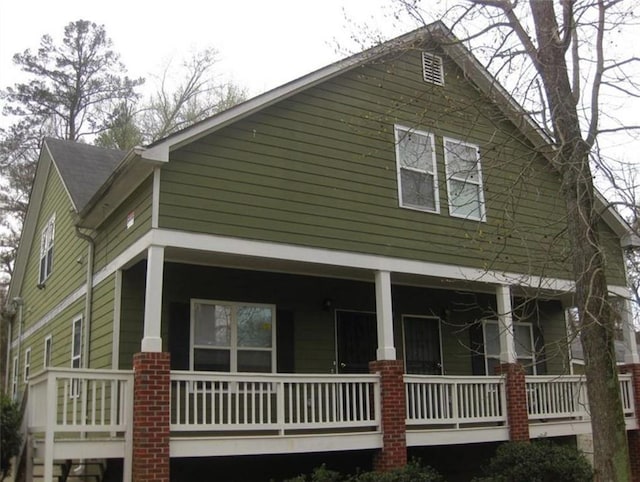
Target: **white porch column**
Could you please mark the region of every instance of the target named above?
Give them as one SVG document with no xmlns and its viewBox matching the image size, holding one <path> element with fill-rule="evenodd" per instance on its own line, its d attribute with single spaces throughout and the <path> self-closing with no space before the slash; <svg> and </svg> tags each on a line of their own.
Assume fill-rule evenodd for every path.
<svg viewBox="0 0 640 482">
<path fill-rule="evenodd" d="M 396 360 L 396 353 L 393 337 L 393 327 L 392 306 L 391 287 L 390 272 L 386 271 L 376 271 L 375 276 L 376 306 L 378 347 L 376 353 L 377 360 Z"/>
<path fill-rule="evenodd" d="M 144 334 L 141 345 L 141 352 L 162 352 L 161 327 L 162 295 L 163 283 L 164 247 L 160 246 L 150 246 L 148 249 L 146 283 L 144 321 Z"/>
<path fill-rule="evenodd" d="M 515 350 L 514 331 L 510 287 L 507 285 L 499 285 L 496 289 L 497 306 L 499 326 L 500 358 L 500 363 L 517 363 L 517 358 Z"/>
<path fill-rule="evenodd" d="M 633 323 L 633 306 L 630 299 L 623 299 L 621 305 L 621 321 L 625 350 L 625 364 L 640 364 L 640 356 L 638 352 L 638 348 L 635 335 L 635 331 Z"/>
</svg>

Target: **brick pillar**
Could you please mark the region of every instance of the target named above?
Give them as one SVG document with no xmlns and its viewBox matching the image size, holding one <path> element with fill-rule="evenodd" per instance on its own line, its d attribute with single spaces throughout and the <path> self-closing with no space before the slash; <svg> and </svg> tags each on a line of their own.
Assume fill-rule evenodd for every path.
<svg viewBox="0 0 640 482">
<path fill-rule="evenodd" d="M 133 481 L 138 482 L 169 482 L 169 465 L 170 459 L 169 446 L 170 424 L 170 353 L 154 352 L 143 352 L 135 354 L 133 359 L 134 375 L 133 448 Z"/>
<path fill-rule="evenodd" d="M 630 457 L 632 478 L 633 482 L 640 482 L 640 430 L 628 430 L 627 432 L 629 453 Z M 632 378 L 633 393 L 634 405 L 636 413 L 636 419 L 638 423 L 640 427 L 640 364 L 628 364 L 621 368 L 621 373 L 627 373 L 631 374 Z"/>
<path fill-rule="evenodd" d="M 525 378 L 525 373 L 523 368 L 520 364 L 514 363 L 504 363 L 498 368 L 498 372 L 505 375 L 507 420 L 508 421 L 510 438 L 511 441 L 530 441 Z"/>
<path fill-rule="evenodd" d="M 380 374 L 381 390 L 381 421 L 383 437 L 383 448 L 374 455 L 374 470 L 382 472 L 407 465 L 406 436 L 406 413 L 404 379 L 403 380 L 404 371 L 403 362 L 398 360 L 378 360 L 370 362 L 369 366 L 370 372 Z"/>
</svg>

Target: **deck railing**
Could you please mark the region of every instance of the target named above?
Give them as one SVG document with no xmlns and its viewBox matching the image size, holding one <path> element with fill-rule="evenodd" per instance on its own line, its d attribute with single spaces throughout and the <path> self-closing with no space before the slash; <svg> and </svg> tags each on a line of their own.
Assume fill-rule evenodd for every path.
<svg viewBox="0 0 640 482">
<path fill-rule="evenodd" d="M 406 405 L 406 422 L 409 426 L 442 425 L 451 425 L 458 429 L 462 425 L 473 425 L 506 423 L 506 408 L 504 384 L 502 377 L 457 377 L 439 376 L 405 375 Z"/>
<path fill-rule="evenodd" d="M 30 380 L 28 401 L 29 405 L 29 428 L 31 432 L 43 432 L 50 429 L 56 432 L 81 432 L 85 433 L 100 432 L 112 434 L 126 431 L 130 425 L 129 416 L 132 412 L 132 400 L 133 378 L 132 372 L 108 370 L 88 370 L 56 368 L 47 370 L 35 376 Z"/>
<path fill-rule="evenodd" d="M 547 421 L 555 419 L 590 419 L 585 377 L 578 375 L 565 376 L 526 376 L 527 407 L 530 421 L 542 420 Z M 624 374 L 619 376 L 622 408 L 625 416 L 633 416 L 635 409 L 634 405 L 631 375 Z"/>
<path fill-rule="evenodd" d="M 338 375 L 237 374 L 204 372 L 171 372 L 171 431 L 176 432 L 189 432 L 198 431 L 227 433 L 233 431 L 277 431 L 281 434 L 293 430 L 324 431 L 333 429 L 378 430 L 380 423 L 380 397 L 379 378 L 375 375 Z"/>
</svg>

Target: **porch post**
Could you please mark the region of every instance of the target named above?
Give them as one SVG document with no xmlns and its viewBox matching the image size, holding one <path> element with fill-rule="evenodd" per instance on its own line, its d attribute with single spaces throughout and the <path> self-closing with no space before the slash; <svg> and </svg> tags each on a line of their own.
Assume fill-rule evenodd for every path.
<svg viewBox="0 0 640 482">
<path fill-rule="evenodd" d="M 148 249 L 146 283 L 144 321 L 144 336 L 142 340 L 141 349 L 142 352 L 162 352 L 161 327 L 162 295 L 163 279 L 164 253 L 164 247 L 158 246 L 150 246 Z"/>
<path fill-rule="evenodd" d="M 633 311 L 632 304 L 630 299 L 623 299 L 621 313 L 620 312 L 625 350 L 625 364 L 640 364 L 640 357 L 637 344 L 635 330 L 633 324 Z"/>
<path fill-rule="evenodd" d="M 148 251 L 144 319 L 144 333 L 141 345 L 141 353 L 135 354 L 133 359 L 134 381 L 133 436 L 133 480 L 137 482 L 169 482 L 170 476 L 170 354 L 162 352 L 161 323 L 164 253 L 164 248 L 159 246 L 149 246 Z"/>
<path fill-rule="evenodd" d="M 393 337 L 393 325 L 392 308 L 391 285 L 390 272 L 386 271 L 376 271 L 375 276 L 376 306 L 378 345 L 376 355 L 377 360 L 396 360 L 396 353 Z"/>
<path fill-rule="evenodd" d="M 506 407 L 510 438 L 511 441 L 528 441 L 530 436 L 529 429 L 526 389 L 526 382 L 524 369 L 517 361 L 515 349 L 515 342 L 510 287 L 506 285 L 499 285 L 496 290 L 500 338 L 500 363 L 499 372 L 505 377 Z"/>
<path fill-rule="evenodd" d="M 396 352 L 393 336 L 393 326 L 391 284 L 390 271 L 376 271 L 375 276 L 376 308 L 378 345 L 376 353 L 377 360 L 370 362 L 369 367 L 371 373 L 377 373 L 380 377 L 381 428 L 383 437 L 383 448 L 374 455 L 374 469 L 378 471 L 385 471 L 406 465 L 407 461 L 406 442 L 406 416 L 404 380 L 404 368 L 402 360 L 396 360 Z"/>
</svg>

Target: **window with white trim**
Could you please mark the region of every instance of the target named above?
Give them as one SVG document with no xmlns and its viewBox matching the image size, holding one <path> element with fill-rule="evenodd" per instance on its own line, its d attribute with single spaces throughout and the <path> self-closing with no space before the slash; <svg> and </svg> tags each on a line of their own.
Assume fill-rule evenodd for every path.
<svg viewBox="0 0 640 482">
<path fill-rule="evenodd" d="M 532 323 L 515 322 L 513 323 L 515 350 L 518 363 L 522 365 L 526 374 L 536 375 L 536 361 L 533 331 L 533 327 Z M 500 364 L 500 326 L 498 322 L 490 320 L 483 323 L 485 366 L 486 374 L 491 375 L 496 374 L 496 369 Z"/>
<path fill-rule="evenodd" d="M 191 300 L 191 369 L 198 371 L 249 372 L 275 372 L 276 367 L 275 336 L 275 306 L 269 305 L 203 300 Z"/>
<path fill-rule="evenodd" d="M 52 352 L 52 335 L 49 335 L 45 338 L 44 343 L 44 347 L 43 354 L 44 352 L 43 363 L 43 368 L 47 368 L 51 366 Z"/>
<path fill-rule="evenodd" d="M 437 175 L 435 151 L 433 134 L 396 125 L 394 130 L 395 136 L 397 171 L 399 202 L 401 207 L 411 208 L 435 213 L 439 213 L 439 201 L 437 183 Z"/>
<path fill-rule="evenodd" d="M 13 400 L 17 400 L 18 386 L 18 376 L 19 368 L 18 361 L 18 356 L 15 356 L 13 360 L 12 380 L 11 391 L 11 395 Z"/>
<path fill-rule="evenodd" d="M 444 137 L 444 152 L 449 208 L 449 215 L 470 219 L 485 221 L 486 217 L 479 152 L 479 146 L 454 139 Z"/>
<path fill-rule="evenodd" d="M 422 52 L 422 57 L 423 77 L 424 81 L 435 84 L 440 86 L 444 86 L 444 81 L 443 62 L 442 57 L 425 52 Z"/>
<path fill-rule="evenodd" d="M 73 320 L 72 327 L 71 352 L 71 368 L 81 368 L 81 357 L 82 335 L 82 317 L 78 317 Z M 80 390 L 80 380 L 76 379 L 73 379 L 70 388 L 70 397 L 78 397 Z"/>
<path fill-rule="evenodd" d="M 30 347 L 25 350 L 24 361 L 24 368 L 23 379 L 25 383 L 28 382 L 30 374 L 31 356 L 31 349 Z"/>
<path fill-rule="evenodd" d="M 55 231 L 55 213 L 49 220 L 44 228 L 43 228 L 41 236 L 40 258 L 39 271 L 39 284 L 43 284 L 50 275 L 52 271 L 53 263 L 53 255 Z"/>
</svg>

